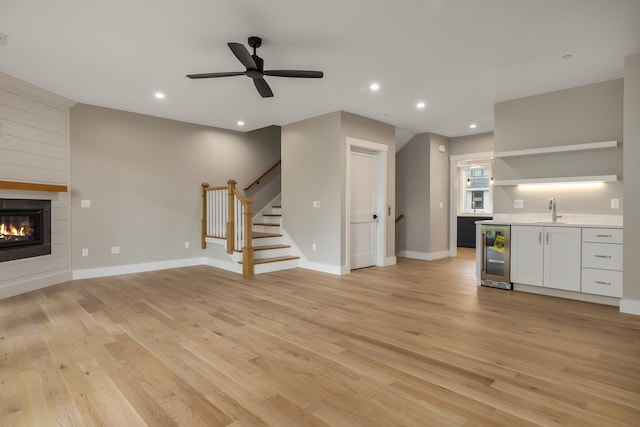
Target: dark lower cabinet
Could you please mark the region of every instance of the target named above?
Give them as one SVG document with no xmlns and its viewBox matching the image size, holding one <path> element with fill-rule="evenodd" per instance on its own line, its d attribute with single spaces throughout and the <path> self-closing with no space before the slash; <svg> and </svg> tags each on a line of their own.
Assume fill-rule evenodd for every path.
<svg viewBox="0 0 640 427">
<path fill-rule="evenodd" d="M 475 222 L 485 220 L 491 220 L 492 217 L 457 216 L 457 247 L 476 248 L 476 226 Z"/>
</svg>

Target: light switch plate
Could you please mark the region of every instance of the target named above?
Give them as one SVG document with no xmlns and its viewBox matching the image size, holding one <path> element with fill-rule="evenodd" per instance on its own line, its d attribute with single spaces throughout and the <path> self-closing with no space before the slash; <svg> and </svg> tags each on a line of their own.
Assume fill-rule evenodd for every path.
<svg viewBox="0 0 640 427">
<path fill-rule="evenodd" d="M 120 254 L 120 250 L 119 246 L 113 246 L 115 247 L 111 247 L 111 254 Z"/>
<path fill-rule="evenodd" d="M 320 201 L 313 201 L 313 208 L 320 208 Z"/>
<path fill-rule="evenodd" d="M 524 201 L 520 199 L 518 200 L 514 200 L 513 208 L 514 207 L 516 209 L 522 209 L 524 206 Z"/>
<path fill-rule="evenodd" d="M 91 206 L 91 200 L 90 200 L 85 199 L 81 200 L 81 208 L 90 208 Z"/>
<path fill-rule="evenodd" d="M 82 255 L 83 257 L 87 257 L 89 255 L 88 252 L 88 248 L 83 248 L 82 251 Z"/>
</svg>

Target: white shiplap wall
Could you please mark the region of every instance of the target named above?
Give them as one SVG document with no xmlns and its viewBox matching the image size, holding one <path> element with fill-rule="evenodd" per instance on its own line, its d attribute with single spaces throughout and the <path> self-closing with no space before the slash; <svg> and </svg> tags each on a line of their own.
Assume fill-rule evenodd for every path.
<svg viewBox="0 0 640 427">
<path fill-rule="evenodd" d="M 69 149 L 68 120 L 71 101 L 0 73 L 0 180 L 33 183 L 69 185 Z M 0 299 L 63 282 L 71 279 L 70 258 L 70 193 L 22 191 L 0 189 L 0 198 L 15 198 L 48 199 L 52 201 L 52 255 L 42 256 L 0 263 Z"/>
</svg>

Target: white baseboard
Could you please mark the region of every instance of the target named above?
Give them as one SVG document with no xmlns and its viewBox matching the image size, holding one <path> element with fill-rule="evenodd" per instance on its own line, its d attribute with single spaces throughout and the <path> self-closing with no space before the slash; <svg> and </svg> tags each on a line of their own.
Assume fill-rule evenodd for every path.
<svg viewBox="0 0 640 427">
<path fill-rule="evenodd" d="M 640 315 L 640 300 L 624 299 L 623 298 L 620 302 L 620 312 L 623 313 L 636 315 Z"/>
<path fill-rule="evenodd" d="M 514 291 L 519 291 L 548 296 L 564 298 L 613 306 L 618 306 L 620 302 L 618 298 L 584 293 L 569 291 L 538 286 L 526 285 L 515 283 L 513 285 Z"/>
<path fill-rule="evenodd" d="M 449 257 L 449 250 L 430 253 L 419 252 L 415 251 L 402 250 L 396 255 L 399 257 L 404 257 L 414 259 L 425 260 L 430 261 L 439 259 Z"/>
<path fill-rule="evenodd" d="M 204 258 L 191 258 L 189 259 L 181 259 L 144 263 L 123 265 L 107 267 L 78 270 L 73 270 L 73 280 L 101 277 L 144 272 L 175 268 L 185 267 L 198 265 L 207 264 Z"/>
<path fill-rule="evenodd" d="M 344 271 L 345 267 L 331 265 L 312 262 L 304 259 L 300 259 L 299 267 L 315 271 L 327 273 L 337 275 L 341 275 L 349 273 Z"/>
<path fill-rule="evenodd" d="M 32 277 L 26 278 L 22 281 L 5 286 L 0 288 L 0 299 L 8 298 L 17 295 L 29 292 L 62 283 L 72 280 L 72 275 L 71 271 L 59 272 L 49 273 Z"/>
<path fill-rule="evenodd" d="M 226 261 L 213 258 L 203 258 L 202 264 L 216 268 L 228 271 L 237 273 L 242 274 L 242 265 L 236 262 L 230 261 Z"/>
</svg>

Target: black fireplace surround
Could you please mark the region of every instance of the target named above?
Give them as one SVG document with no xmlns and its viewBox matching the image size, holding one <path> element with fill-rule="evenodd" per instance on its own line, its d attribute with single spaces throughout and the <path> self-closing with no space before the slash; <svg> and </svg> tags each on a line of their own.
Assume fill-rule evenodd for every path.
<svg viewBox="0 0 640 427">
<path fill-rule="evenodd" d="M 0 199 L 0 262 L 51 254 L 51 200 L 16 199 Z"/>
</svg>

